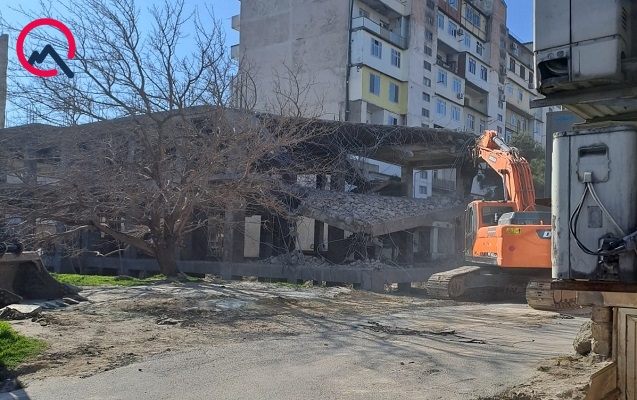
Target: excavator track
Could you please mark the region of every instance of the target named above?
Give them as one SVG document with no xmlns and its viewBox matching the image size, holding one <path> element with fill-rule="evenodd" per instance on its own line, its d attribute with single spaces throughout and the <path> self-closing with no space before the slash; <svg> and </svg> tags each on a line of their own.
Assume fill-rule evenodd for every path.
<svg viewBox="0 0 637 400">
<path fill-rule="evenodd" d="M 578 308 L 576 301 L 576 291 L 560 290 L 555 290 L 551 288 L 551 279 L 534 279 L 529 282 L 526 289 L 526 296 L 527 304 L 532 308 L 547 311 L 557 311 L 555 312 L 571 310 Z"/>
<path fill-rule="evenodd" d="M 427 282 L 426 286 L 428 294 L 431 298 L 482 302 L 499 301 L 526 301 L 529 306 L 538 310 L 559 312 L 577 309 L 576 298 L 576 291 L 551 290 L 551 279 L 534 278 L 521 274 L 513 274 L 477 266 L 465 266 L 432 275 Z"/>
<path fill-rule="evenodd" d="M 426 284 L 427 293 L 431 297 L 439 299 L 458 299 L 466 290 L 465 279 L 478 272 L 482 268 L 475 266 L 464 266 L 455 269 L 434 274 L 429 278 Z"/>
</svg>

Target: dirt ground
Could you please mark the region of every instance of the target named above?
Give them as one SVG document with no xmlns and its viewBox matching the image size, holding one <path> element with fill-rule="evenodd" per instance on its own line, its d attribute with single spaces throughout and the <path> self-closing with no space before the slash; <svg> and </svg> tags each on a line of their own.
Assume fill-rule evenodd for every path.
<svg viewBox="0 0 637 400">
<path fill-rule="evenodd" d="M 378 294 L 338 287 L 290 287 L 282 285 L 251 282 L 235 282 L 223 284 L 201 283 L 176 283 L 127 288 L 115 287 L 85 288 L 82 293 L 89 301 L 64 308 L 43 312 L 38 320 L 12 321 L 14 328 L 23 334 L 45 340 L 50 345 L 41 355 L 16 369 L 23 384 L 52 377 L 86 377 L 133 363 L 158 354 L 213 344 L 217 345 L 340 329 L 345 321 L 360 320 L 362 324 L 377 315 L 389 315 L 424 307 L 447 307 L 451 309 L 459 304 L 452 301 L 431 300 L 419 293 L 408 295 Z M 590 358 L 565 355 L 559 358 L 547 360 L 538 365 L 538 373 L 533 379 L 502 394 L 498 399 L 550 399 L 554 398 L 583 399 L 589 375 L 605 364 Z M 504 316 L 495 316 L 516 324 L 533 326 L 543 324 L 555 318 L 569 318 L 562 315 L 531 310 L 521 312 L 516 309 Z M 437 325 L 431 324 L 429 332 L 436 333 Z M 410 334 L 414 332 L 402 331 L 396 334 Z M 384 329 L 378 325 L 368 329 Z"/>
</svg>

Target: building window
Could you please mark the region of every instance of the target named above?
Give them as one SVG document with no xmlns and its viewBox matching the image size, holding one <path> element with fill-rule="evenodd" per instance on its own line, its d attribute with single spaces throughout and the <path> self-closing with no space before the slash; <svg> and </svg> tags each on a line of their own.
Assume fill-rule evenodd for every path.
<svg viewBox="0 0 637 400">
<path fill-rule="evenodd" d="M 381 42 L 377 40 L 372 38 L 371 41 L 371 52 L 372 56 L 374 56 L 378 58 L 382 58 L 382 44 Z"/>
<path fill-rule="evenodd" d="M 458 7 L 457 0 L 449 0 L 449 5 L 453 8 L 457 10 Z"/>
<path fill-rule="evenodd" d="M 432 42 L 433 40 L 433 33 L 431 31 L 427 30 L 425 30 L 425 40 L 428 42 Z"/>
<path fill-rule="evenodd" d="M 512 126 L 516 126 L 518 125 L 518 121 L 516 116 L 512 114 L 510 118 L 510 123 Z"/>
<path fill-rule="evenodd" d="M 391 64 L 396 67 L 400 68 L 401 64 L 401 53 L 398 51 L 394 49 L 391 49 Z"/>
<path fill-rule="evenodd" d="M 370 74 L 369 91 L 371 93 L 378 96 L 380 93 L 380 75 Z"/>
<path fill-rule="evenodd" d="M 449 20 L 448 28 L 448 32 L 450 35 L 455 37 L 457 32 L 457 25 L 454 23 L 450 21 Z"/>
<path fill-rule="evenodd" d="M 431 71 L 432 65 L 431 63 L 425 60 L 423 64 L 424 69 L 430 71 Z"/>
<path fill-rule="evenodd" d="M 456 106 L 452 106 L 451 109 L 451 118 L 455 121 L 460 121 L 460 117 L 461 111 L 460 113 L 460 108 Z"/>
<path fill-rule="evenodd" d="M 446 102 L 439 99 L 438 98 L 437 103 L 436 110 L 438 114 L 442 115 L 446 115 Z"/>
<path fill-rule="evenodd" d="M 467 128 L 468 129 L 472 131 L 475 129 L 475 118 L 473 115 L 469 114 L 467 114 L 466 126 Z"/>
<path fill-rule="evenodd" d="M 464 39 L 464 43 L 466 48 L 471 48 L 471 37 L 467 34 L 465 33 Z"/>
<path fill-rule="evenodd" d="M 526 79 L 525 76 L 526 74 L 526 70 L 524 66 L 520 65 L 520 73 L 519 71 L 520 76 L 522 79 Z"/>
<path fill-rule="evenodd" d="M 369 19 L 370 16 L 368 11 L 359 8 L 359 15 L 360 17 L 364 17 Z"/>
<path fill-rule="evenodd" d="M 428 77 L 423 77 L 423 85 L 429 87 L 431 87 L 431 79 L 427 78 Z"/>
<path fill-rule="evenodd" d="M 501 122 L 503 121 L 503 116 L 502 114 L 498 114 L 497 116 L 497 120 Z"/>
<path fill-rule="evenodd" d="M 459 79 L 454 77 L 453 80 L 453 91 L 456 93 L 461 93 L 462 91 L 462 87 L 461 80 Z"/>
<path fill-rule="evenodd" d="M 481 71 L 480 75 L 482 80 L 487 81 L 487 68 L 485 66 L 481 66 Z"/>
<path fill-rule="evenodd" d="M 390 82 L 389 89 L 389 100 L 395 103 L 399 103 L 399 89 L 398 85 L 395 84 Z"/>
<path fill-rule="evenodd" d="M 435 7 L 435 2 L 432 0 L 427 0 L 427 7 L 431 9 L 432 11 Z"/>
<path fill-rule="evenodd" d="M 532 72 L 530 70 L 529 73 L 529 82 L 530 84 L 534 84 L 534 76 Z"/>
<path fill-rule="evenodd" d="M 469 58 L 469 72 L 473 74 L 477 73 L 476 72 L 476 60 Z"/>
<path fill-rule="evenodd" d="M 482 133 L 486 128 L 486 121 L 482 119 L 480 119 L 479 126 L 479 132 Z"/>
<path fill-rule="evenodd" d="M 519 101 L 523 101 L 523 93 L 522 89 L 518 89 L 518 99 Z"/>
<path fill-rule="evenodd" d="M 422 95 L 422 100 L 426 102 L 430 102 L 430 95 L 427 93 L 423 92 Z"/>
<path fill-rule="evenodd" d="M 421 112 L 423 117 L 428 118 L 429 118 L 430 114 L 429 110 L 424 108 L 422 108 Z"/>
<path fill-rule="evenodd" d="M 498 126 L 497 129 L 498 136 L 499 135 L 503 134 L 502 133 L 502 127 Z"/>
<path fill-rule="evenodd" d="M 438 13 L 438 25 L 439 29 L 444 30 L 445 24 L 445 18 L 443 14 L 442 13 Z"/>
<path fill-rule="evenodd" d="M 481 18 L 480 14 L 469 7 L 466 7 L 465 16 L 468 22 L 478 27 L 480 27 L 481 22 Z"/>
<path fill-rule="evenodd" d="M 392 115 L 389 115 L 388 118 L 388 125 L 398 125 L 398 118 Z"/>
<path fill-rule="evenodd" d="M 504 38 L 500 38 L 500 48 L 502 49 L 506 49 L 506 40 Z"/>
<path fill-rule="evenodd" d="M 477 42 L 476 46 L 476 50 L 477 54 L 481 55 L 482 57 L 484 48 L 481 42 Z"/>
<path fill-rule="evenodd" d="M 516 68 L 516 63 L 514 59 L 512 57 L 510 60 L 509 70 L 513 72 L 515 72 Z"/>
<path fill-rule="evenodd" d="M 421 170 L 420 173 L 420 177 L 423 179 L 428 179 L 428 171 L 424 170 Z"/>
<path fill-rule="evenodd" d="M 425 44 L 424 52 L 426 55 L 431 56 L 432 56 L 432 48 L 426 45 Z"/>
<path fill-rule="evenodd" d="M 507 84 L 508 93 L 509 95 L 513 95 L 513 85 L 509 84 Z"/>
<path fill-rule="evenodd" d="M 498 101 L 498 108 L 500 109 L 504 109 L 504 102 L 500 101 Z"/>
<path fill-rule="evenodd" d="M 421 123 L 421 127 L 425 128 L 429 128 L 430 127 L 429 124 Z"/>
<path fill-rule="evenodd" d="M 434 26 L 434 17 L 432 13 L 427 12 L 426 15 L 426 23 L 430 26 Z"/>
<path fill-rule="evenodd" d="M 428 190 L 427 186 L 419 185 L 419 193 L 423 195 L 427 195 L 427 188 Z"/>
<path fill-rule="evenodd" d="M 447 74 L 446 72 L 439 69 L 438 72 L 438 76 L 437 83 L 438 83 L 446 87 L 447 85 Z"/>
</svg>

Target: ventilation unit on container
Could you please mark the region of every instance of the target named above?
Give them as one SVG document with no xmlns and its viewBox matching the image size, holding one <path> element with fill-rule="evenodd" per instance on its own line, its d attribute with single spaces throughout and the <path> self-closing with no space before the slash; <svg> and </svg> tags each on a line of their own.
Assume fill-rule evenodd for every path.
<svg viewBox="0 0 637 400">
<path fill-rule="evenodd" d="M 535 26 L 535 59 L 539 92 L 546 95 L 562 91 L 594 86 L 612 85 L 623 82 L 626 78 L 622 72 L 622 60 L 634 56 L 632 51 L 631 14 L 635 7 L 630 0 L 535 0 L 534 22 Z"/>
</svg>

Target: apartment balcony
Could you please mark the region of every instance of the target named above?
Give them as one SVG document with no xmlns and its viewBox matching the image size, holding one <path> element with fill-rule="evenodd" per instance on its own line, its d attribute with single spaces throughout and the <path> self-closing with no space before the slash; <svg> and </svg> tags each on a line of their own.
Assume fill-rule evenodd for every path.
<svg viewBox="0 0 637 400">
<path fill-rule="evenodd" d="M 445 60 L 438 59 L 436 63 L 440 66 L 454 74 L 458 75 L 458 67 L 457 62 L 453 62 L 449 63 L 444 61 Z"/>
<path fill-rule="evenodd" d="M 392 18 L 396 17 L 405 16 L 409 14 L 406 0 L 359 0 L 364 4 L 365 4 L 376 11 L 382 15 Z"/>
<path fill-rule="evenodd" d="M 231 58 L 234 60 L 239 60 L 240 58 L 240 51 L 239 44 L 238 44 L 231 46 Z"/>
<path fill-rule="evenodd" d="M 381 26 L 375 22 L 365 17 L 357 17 L 352 20 L 352 30 L 363 29 L 378 36 L 402 49 L 402 50 L 406 50 L 408 46 L 407 38 L 403 37 L 398 34 L 387 29 Z"/>
<path fill-rule="evenodd" d="M 240 15 L 236 15 L 232 17 L 231 24 L 231 28 L 237 31 L 240 31 Z"/>
</svg>

